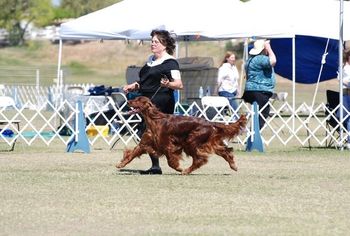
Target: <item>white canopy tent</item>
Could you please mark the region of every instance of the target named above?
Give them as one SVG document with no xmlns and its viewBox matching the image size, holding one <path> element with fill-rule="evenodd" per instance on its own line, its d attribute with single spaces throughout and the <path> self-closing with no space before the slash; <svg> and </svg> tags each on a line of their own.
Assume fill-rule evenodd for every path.
<svg viewBox="0 0 350 236">
<path fill-rule="evenodd" d="M 238 0 L 220 0 L 214 1 L 180 0 L 175 1 L 164 0 L 126 0 L 115 4 L 66 23 L 62 24 L 59 36 L 63 39 L 121 39 L 140 40 L 149 39 L 149 34 L 151 30 L 156 28 L 165 29 L 176 34 L 178 40 L 215 40 L 226 39 L 227 35 L 221 35 L 217 34 L 215 29 L 225 29 L 225 34 L 228 31 L 230 38 L 248 37 L 253 36 L 269 37 L 283 31 L 285 27 L 276 30 L 271 27 L 263 29 L 260 34 L 255 28 L 247 27 L 248 22 L 239 22 L 249 14 L 246 4 Z M 261 20 L 258 24 L 262 26 Z M 229 21 L 231 17 L 234 21 Z"/>
<path fill-rule="evenodd" d="M 202 1 L 192 0 L 179 0 L 175 2 L 167 0 L 125 0 L 121 2 L 71 21 L 61 25 L 60 35 L 61 39 L 92 39 L 139 40 L 150 39 L 150 31 L 156 28 L 169 30 L 175 34 L 178 41 L 220 40 L 236 38 L 249 38 L 253 37 L 270 38 L 292 38 L 296 35 L 304 35 L 339 39 L 339 2 L 335 0 L 266 0 L 262 1 L 252 0 L 246 3 L 235 0 Z M 344 16 L 344 40 L 350 40 L 350 27 L 345 24 L 350 21 L 349 13 Z M 62 45 L 60 44 L 59 60 L 58 64 L 60 70 Z M 344 12 L 350 12 L 350 4 L 346 3 Z"/>
</svg>

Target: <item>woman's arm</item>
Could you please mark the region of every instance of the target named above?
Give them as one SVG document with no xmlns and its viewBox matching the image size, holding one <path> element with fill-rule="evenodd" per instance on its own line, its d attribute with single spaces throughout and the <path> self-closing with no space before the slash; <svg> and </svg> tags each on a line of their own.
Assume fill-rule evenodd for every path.
<svg viewBox="0 0 350 236">
<path fill-rule="evenodd" d="M 174 90 L 176 89 L 179 90 L 183 89 L 183 84 L 181 79 L 175 79 L 174 81 L 164 80 L 161 81 L 161 85 L 162 87 L 166 87 Z"/>
<path fill-rule="evenodd" d="M 134 83 L 126 85 L 123 87 L 123 91 L 126 93 L 133 91 L 138 90 L 140 87 L 138 82 L 134 82 Z"/>
<path fill-rule="evenodd" d="M 183 89 L 183 84 L 181 78 L 181 74 L 179 70 L 177 69 L 170 71 L 171 75 L 172 81 L 168 80 L 161 80 L 161 85 L 162 87 L 166 87 L 175 90 L 179 90 Z"/>
<path fill-rule="evenodd" d="M 268 39 L 265 43 L 265 48 L 268 54 L 268 56 L 270 60 L 270 64 L 271 66 L 275 66 L 275 65 L 277 61 L 276 57 L 271 47 L 270 42 Z"/>
<path fill-rule="evenodd" d="M 221 86 L 223 81 L 228 75 L 229 74 L 227 70 L 224 70 L 226 69 L 222 66 L 218 69 L 217 82 L 218 90 Z"/>
</svg>

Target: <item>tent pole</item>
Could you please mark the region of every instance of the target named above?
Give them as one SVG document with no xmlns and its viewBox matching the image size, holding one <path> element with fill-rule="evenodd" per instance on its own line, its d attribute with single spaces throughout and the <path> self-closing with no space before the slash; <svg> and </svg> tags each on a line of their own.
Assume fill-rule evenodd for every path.
<svg viewBox="0 0 350 236">
<path fill-rule="evenodd" d="M 175 51 L 175 57 L 178 58 L 179 56 L 179 43 L 177 40 L 175 43 L 176 48 Z"/>
<path fill-rule="evenodd" d="M 245 38 L 244 41 L 244 46 L 242 59 L 242 63 L 240 72 L 240 78 L 238 92 L 239 90 L 239 96 L 242 97 L 243 95 L 243 88 L 244 78 L 246 78 L 245 65 L 248 58 L 248 43 L 249 39 L 247 38 Z"/>
<path fill-rule="evenodd" d="M 54 102 L 55 104 L 55 109 L 57 109 L 61 100 L 61 96 L 62 96 L 60 88 L 61 73 L 62 75 L 61 71 L 62 53 L 62 48 L 63 42 L 62 44 L 62 40 L 60 37 L 59 44 L 58 61 L 57 75 L 56 82 L 56 89 L 55 94 L 56 94 Z M 55 122 L 55 127 L 57 127 L 57 123 L 58 113 L 56 117 L 55 115 L 54 124 Z M 58 97 L 57 95 L 58 93 Z"/>
<path fill-rule="evenodd" d="M 339 52 L 339 63 L 338 67 L 339 79 L 339 92 L 340 110 L 340 136 L 340 140 L 343 140 L 343 93 L 343 46 L 343 6 L 344 8 L 343 0 L 340 0 L 339 25 L 339 44 L 338 48 Z M 345 149 L 344 148 L 342 144 L 341 146 L 341 150 Z"/>
<path fill-rule="evenodd" d="M 60 77 L 61 66 L 62 58 L 62 39 L 60 39 L 59 42 L 59 46 L 58 61 L 57 76 L 57 82 L 56 80 L 57 87 L 59 87 Z"/>
<path fill-rule="evenodd" d="M 295 82 L 296 84 L 295 73 L 295 34 L 292 38 L 292 103 L 293 111 L 292 122 L 292 126 L 293 134 L 295 131 L 295 115 L 296 117 L 295 110 L 296 105 L 295 103 L 295 99 L 296 87 Z"/>
<path fill-rule="evenodd" d="M 175 47 L 176 45 L 175 50 L 175 56 L 177 60 L 179 57 L 179 42 L 177 41 L 175 41 Z M 178 99 L 174 102 L 179 103 L 180 103 L 181 99 L 181 95 L 180 90 L 176 90 L 173 92 L 177 95 L 174 96 Z"/>
</svg>

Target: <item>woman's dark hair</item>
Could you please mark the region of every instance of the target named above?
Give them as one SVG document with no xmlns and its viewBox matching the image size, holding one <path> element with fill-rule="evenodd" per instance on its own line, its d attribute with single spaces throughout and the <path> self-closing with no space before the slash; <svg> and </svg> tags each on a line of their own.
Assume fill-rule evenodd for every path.
<svg viewBox="0 0 350 236">
<path fill-rule="evenodd" d="M 171 37 L 170 33 L 166 30 L 161 30 L 155 29 L 154 31 L 153 29 L 150 35 L 151 35 L 151 37 L 157 36 L 158 40 L 159 38 L 160 43 L 166 47 L 166 50 L 168 54 L 173 55 L 176 46 L 175 45 L 175 39 Z"/>
</svg>

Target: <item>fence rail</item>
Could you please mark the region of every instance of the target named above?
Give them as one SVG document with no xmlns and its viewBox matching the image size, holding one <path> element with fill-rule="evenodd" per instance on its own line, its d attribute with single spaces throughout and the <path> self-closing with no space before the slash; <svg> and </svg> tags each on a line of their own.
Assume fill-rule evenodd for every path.
<svg viewBox="0 0 350 236">
<path fill-rule="evenodd" d="M 85 131 L 89 134 L 89 144 L 93 145 L 101 140 L 107 147 L 111 147 L 116 143 L 127 145 L 138 140 L 138 127 L 130 124 L 140 122 L 140 116 L 125 117 L 125 104 L 119 107 L 110 97 L 100 96 L 88 96 L 66 97 L 57 104 L 58 94 L 54 92 L 56 88 L 40 88 L 26 87 L 17 90 L 17 104 L 12 108 L 0 108 L 0 120 L 4 121 L 0 133 L 0 142 L 6 143 L 10 146 L 19 141 L 29 146 L 36 142 L 43 142 L 48 146 L 57 142 L 67 145 L 70 140 L 76 133 L 74 126 L 76 110 L 75 103 L 78 99 L 83 99 L 85 117 L 88 124 Z M 287 101 L 279 104 L 271 103 L 271 115 L 266 121 L 266 125 L 260 130 L 264 146 L 279 144 L 286 146 L 292 143 L 302 146 L 326 146 L 332 143 L 338 145 L 345 142 L 349 132 L 338 119 L 338 127 L 330 127 L 327 121 L 332 117 L 336 119 L 337 115 L 322 103 L 312 110 L 305 104 L 300 104 L 293 113 L 292 107 Z M 203 109 L 200 104 L 194 103 L 185 106 L 179 103 L 176 104 L 176 110 L 179 115 L 194 115 L 208 119 L 207 110 Z M 253 133 L 251 122 L 247 132 L 237 138 L 238 145 L 244 146 Z M 248 118 L 252 117 L 253 111 L 250 105 L 242 102 L 239 107 L 239 112 L 248 114 Z M 236 114 L 227 114 L 217 111 L 219 113 L 215 117 L 226 123 L 231 122 Z M 341 129 L 344 135 L 342 141 L 337 134 Z M 14 95 L 11 88 L 5 91 L 9 95 Z M 345 118 L 349 117 L 349 111 L 345 111 Z M 16 121 L 20 121 L 20 128 L 16 127 Z M 51 89 L 52 99 L 48 95 Z M 101 119 L 105 121 L 101 126 Z M 6 131 L 13 131 L 12 135 Z M 35 93 L 39 95 L 33 97 Z"/>
</svg>

